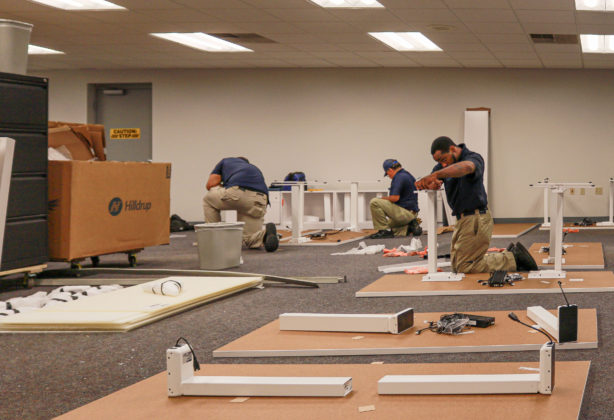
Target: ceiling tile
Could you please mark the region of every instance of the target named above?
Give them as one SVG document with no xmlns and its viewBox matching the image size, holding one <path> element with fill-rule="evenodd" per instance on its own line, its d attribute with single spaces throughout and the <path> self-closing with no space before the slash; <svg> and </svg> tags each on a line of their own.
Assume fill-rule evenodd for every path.
<svg viewBox="0 0 614 420">
<path fill-rule="evenodd" d="M 453 23 L 460 22 L 460 20 L 452 11 L 445 9 L 399 9 L 394 11 L 394 14 L 404 21 L 410 23 L 424 22 L 429 23 Z"/>
<path fill-rule="evenodd" d="M 523 34 L 524 31 L 521 25 L 515 22 L 513 23 L 508 22 L 494 23 L 469 22 L 465 22 L 466 26 L 473 32 L 477 34 Z"/>
<path fill-rule="evenodd" d="M 573 11 L 531 10 L 517 10 L 515 13 L 520 23 L 531 23 L 536 24 L 551 23 L 574 24 L 576 21 L 575 16 Z"/>
<path fill-rule="evenodd" d="M 443 0 L 450 8 L 457 9 L 467 8 L 472 9 L 481 9 L 485 8 L 498 9 L 506 9 L 510 8 L 509 4 L 507 0 Z"/>
<path fill-rule="evenodd" d="M 458 18 L 464 22 L 518 22 L 515 13 L 509 9 L 481 9 L 477 10 L 473 9 L 459 9 L 454 11 L 454 13 Z"/>
<path fill-rule="evenodd" d="M 512 7 L 517 10 L 523 9 L 538 10 L 575 10 L 575 4 L 574 0 L 509 0 Z"/>
</svg>

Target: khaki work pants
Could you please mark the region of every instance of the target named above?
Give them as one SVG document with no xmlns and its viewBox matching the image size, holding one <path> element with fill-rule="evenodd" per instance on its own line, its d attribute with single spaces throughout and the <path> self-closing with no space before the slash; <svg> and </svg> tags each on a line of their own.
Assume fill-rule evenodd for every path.
<svg viewBox="0 0 614 420">
<path fill-rule="evenodd" d="M 463 216 L 459 219 L 456 222 L 451 244 L 451 258 L 452 268 L 454 272 L 463 273 L 490 273 L 497 270 L 516 271 L 516 265 L 513 253 L 506 251 L 499 253 L 485 253 L 489 247 L 492 234 L 493 225 L 493 221 L 489 211 L 484 214 L 474 214 L 467 216 Z"/>
<path fill-rule="evenodd" d="M 257 248 L 262 246 L 265 231 L 262 229 L 264 216 L 266 212 L 267 199 L 266 195 L 258 192 L 247 190 L 243 190 L 238 187 L 225 188 L 218 186 L 210 189 L 203 199 L 203 206 L 205 221 L 207 223 L 221 222 L 220 210 L 237 210 L 237 221 L 244 222 L 242 242 L 245 247 L 252 248 Z"/>
<path fill-rule="evenodd" d="M 407 225 L 416 218 L 416 213 L 399 206 L 387 200 L 379 198 L 373 198 L 370 202 L 370 209 L 374 227 L 377 230 L 386 230 L 391 229 L 395 236 L 407 236 Z"/>
</svg>

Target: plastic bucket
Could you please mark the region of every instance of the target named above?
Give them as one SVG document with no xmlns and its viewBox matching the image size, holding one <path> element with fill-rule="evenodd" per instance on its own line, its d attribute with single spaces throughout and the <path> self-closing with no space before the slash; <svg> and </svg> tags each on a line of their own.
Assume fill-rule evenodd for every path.
<svg viewBox="0 0 614 420">
<path fill-rule="evenodd" d="M 207 223 L 195 225 L 199 255 L 200 268 L 208 270 L 217 270 L 240 266 L 243 229 L 244 222 L 221 222 L 219 223 Z"/>
<path fill-rule="evenodd" d="M 27 71 L 28 48 L 30 40 L 30 36 L 33 25 L 26 23 L 4 19 L 0 19 L 0 72 L 12 73 L 25 75 Z"/>
</svg>

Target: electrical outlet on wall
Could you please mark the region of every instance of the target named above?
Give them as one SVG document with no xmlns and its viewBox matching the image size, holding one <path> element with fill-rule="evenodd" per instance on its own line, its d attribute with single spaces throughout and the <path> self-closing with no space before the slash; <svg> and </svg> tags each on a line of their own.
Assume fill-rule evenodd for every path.
<svg viewBox="0 0 614 420">
<path fill-rule="evenodd" d="M 570 195 L 575 195 L 575 188 L 570 188 L 569 191 Z"/>
<path fill-rule="evenodd" d="M 585 188 L 581 188 L 580 191 L 580 195 L 585 195 L 586 191 L 585 192 Z"/>
<path fill-rule="evenodd" d="M 603 188 L 601 187 L 595 187 L 595 195 L 603 195 Z"/>
</svg>

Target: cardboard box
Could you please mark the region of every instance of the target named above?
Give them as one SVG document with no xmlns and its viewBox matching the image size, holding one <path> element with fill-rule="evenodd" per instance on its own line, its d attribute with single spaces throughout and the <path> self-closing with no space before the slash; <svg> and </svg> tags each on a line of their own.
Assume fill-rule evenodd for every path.
<svg viewBox="0 0 614 420">
<path fill-rule="evenodd" d="M 94 155 L 91 150 L 92 146 L 88 140 L 82 136 L 79 136 L 71 127 L 65 126 L 60 126 L 60 127 L 48 129 L 48 146 L 55 148 L 62 146 L 64 146 L 70 151 L 71 155 L 74 160 L 89 160 L 94 158 Z"/>
<path fill-rule="evenodd" d="M 72 161 L 50 161 L 48 176 L 49 218 L 49 255 L 51 259 L 68 261 L 87 257 L 141 249 L 146 247 L 169 243 L 170 227 L 170 187 L 171 163 Z"/>
<path fill-rule="evenodd" d="M 49 133 L 55 135 L 57 127 L 63 129 L 59 131 L 66 131 L 66 127 L 69 127 L 75 136 L 76 136 L 87 146 L 90 151 L 88 159 L 79 159 L 75 158 L 75 160 L 89 160 L 93 150 L 93 154 L 97 159 L 102 161 L 106 160 L 106 155 L 105 151 L 106 143 L 104 125 L 98 124 L 87 124 L 63 122 L 49 121 L 48 123 Z M 54 147 L 51 143 L 57 144 L 62 142 L 60 139 L 52 139 L 50 135 L 49 146 Z"/>
</svg>

